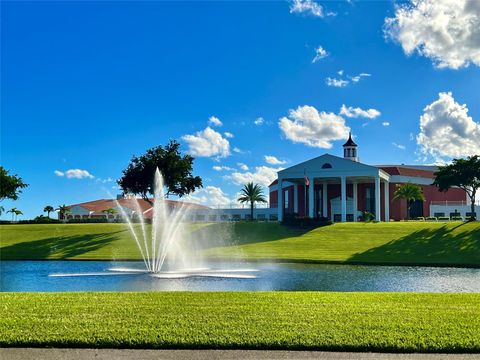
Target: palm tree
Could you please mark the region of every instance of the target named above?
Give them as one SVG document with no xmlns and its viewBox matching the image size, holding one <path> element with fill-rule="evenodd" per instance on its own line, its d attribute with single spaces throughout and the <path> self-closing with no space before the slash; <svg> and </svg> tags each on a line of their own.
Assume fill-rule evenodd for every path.
<svg viewBox="0 0 480 360">
<path fill-rule="evenodd" d="M 65 223 L 67 219 L 66 218 L 67 215 L 70 211 L 69 207 L 67 205 L 63 204 L 64 205 L 60 205 L 56 210 L 57 211 L 59 211 L 59 218 L 63 218 L 63 219 Z"/>
<path fill-rule="evenodd" d="M 411 207 L 415 201 L 419 200 L 423 201 L 425 200 L 422 188 L 418 185 L 410 183 L 405 183 L 401 185 L 398 183 L 394 193 L 393 200 L 405 199 L 407 202 L 407 219 L 410 219 L 410 211 Z"/>
<path fill-rule="evenodd" d="M 11 213 L 12 215 L 12 222 L 14 222 L 18 216 L 19 215 L 23 215 L 23 212 L 18 209 L 14 207 L 12 208 L 11 209 L 7 211 L 7 213 Z"/>
<path fill-rule="evenodd" d="M 49 205 L 47 206 L 42 210 L 45 212 L 47 212 L 47 216 L 49 219 L 49 214 L 55 210 L 52 206 Z"/>
<path fill-rule="evenodd" d="M 260 202 L 265 203 L 267 202 L 264 197 L 263 192 L 260 185 L 251 182 L 244 185 L 244 187 L 241 191 L 241 196 L 237 199 L 241 203 L 250 203 L 250 218 L 253 222 L 253 211 L 255 202 Z"/>
<path fill-rule="evenodd" d="M 106 216 L 108 220 L 108 215 L 112 215 L 117 213 L 118 212 L 117 210 L 113 208 L 108 208 L 110 209 L 107 209 L 103 211 L 106 215 Z"/>
<path fill-rule="evenodd" d="M 14 222 L 14 217 L 17 210 L 18 209 L 14 207 L 12 208 L 5 213 L 11 213 L 12 215 L 12 222 Z"/>
<path fill-rule="evenodd" d="M 18 220 L 18 216 L 21 215 L 23 215 L 23 212 L 17 209 L 16 208 L 15 215 L 15 220 Z"/>
</svg>

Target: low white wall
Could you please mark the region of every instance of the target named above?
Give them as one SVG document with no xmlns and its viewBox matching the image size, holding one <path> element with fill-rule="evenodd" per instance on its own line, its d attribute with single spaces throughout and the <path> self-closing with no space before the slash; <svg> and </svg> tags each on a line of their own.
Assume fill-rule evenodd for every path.
<svg viewBox="0 0 480 360">
<path fill-rule="evenodd" d="M 442 214 L 443 212 L 443 216 L 449 217 L 451 213 L 459 213 L 462 218 L 468 217 L 466 214 L 471 212 L 471 205 L 430 205 L 430 216 L 435 216 L 435 214 Z M 477 216 L 477 220 L 480 215 L 480 206 L 476 205 L 475 210 Z M 437 215 L 437 216 L 442 216 L 442 215 Z"/>
<path fill-rule="evenodd" d="M 250 208 L 238 208 L 236 209 L 200 209 L 190 210 L 188 216 L 188 220 L 194 222 L 222 222 L 246 220 L 250 217 Z M 277 208 L 255 208 L 253 216 L 255 220 L 277 221 Z"/>
</svg>

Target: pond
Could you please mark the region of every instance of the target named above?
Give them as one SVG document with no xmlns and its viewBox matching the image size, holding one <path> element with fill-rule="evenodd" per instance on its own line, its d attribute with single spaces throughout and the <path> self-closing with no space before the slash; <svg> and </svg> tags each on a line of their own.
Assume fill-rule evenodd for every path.
<svg viewBox="0 0 480 360">
<path fill-rule="evenodd" d="M 201 269 L 202 276 L 198 276 L 198 271 L 190 276 L 187 272 L 180 276 L 165 273 L 159 278 L 138 271 L 144 268 L 142 262 L 78 261 L 2 261 L 0 265 L 0 291 L 56 292 L 73 291 L 254 291 L 332 291 L 349 292 L 353 291 L 386 292 L 471 292 L 480 293 L 480 269 L 394 266 L 370 266 L 276 263 L 215 263 L 208 269 Z M 228 268 L 227 272 L 216 272 L 213 268 Z M 115 272 L 111 269 L 123 270 L 128 272 Z"/>
</svg>

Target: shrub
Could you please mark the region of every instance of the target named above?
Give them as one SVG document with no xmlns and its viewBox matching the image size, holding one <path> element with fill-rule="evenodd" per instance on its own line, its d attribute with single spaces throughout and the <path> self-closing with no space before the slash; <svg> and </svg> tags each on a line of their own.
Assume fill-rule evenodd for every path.
<svg viewBox="0 0 480 360">
<path fill-rule="evenodd" d="M 425 217 L 415 217 L 414 220 L 419 221 L 425 221 Z"/>
<path fill-rule="evenodd" d="M 427 216 L 426 221 L 437 221 L 437 218 L 435 217 L 428 217 Z"/>
<path fill-rule="evenodd" d="M 437 218 L 439 222 L 440 221 L 448 221 L 451 219 L 448 217 L 442 216 L 444 217 L 439 217 Z"/>
</svg>

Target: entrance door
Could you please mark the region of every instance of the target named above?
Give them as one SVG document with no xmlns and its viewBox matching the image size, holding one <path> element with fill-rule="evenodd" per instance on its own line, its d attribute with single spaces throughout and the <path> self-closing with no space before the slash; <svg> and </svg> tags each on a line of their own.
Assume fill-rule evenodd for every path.
<svg viewBox="0 0 480 360">
<path fill-rule="evenodd" d="M 413 218 L 419 217 L 423 217 L 423 201 L 421 200 L 417 200 L 411 205 L 410 210 L 410 217 Z"/>
</svg>

